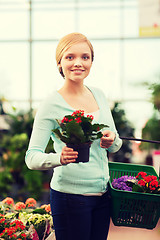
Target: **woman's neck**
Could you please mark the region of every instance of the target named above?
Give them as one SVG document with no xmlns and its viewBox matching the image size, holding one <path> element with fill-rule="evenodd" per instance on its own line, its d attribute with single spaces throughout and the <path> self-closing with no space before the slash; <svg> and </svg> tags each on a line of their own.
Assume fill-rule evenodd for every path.
<svg viewBox="0 0 160 240">
<path fill-rule="evenodd" d="M 62 93 L 66 93 L 74 95 L 80 95 L 85 94 L 87 90 L 85 86 L 84 87 L 83 83 L 79 83 L 69 82 L 66 81 L 62 88 L 57 92 Z"/>
</svg>

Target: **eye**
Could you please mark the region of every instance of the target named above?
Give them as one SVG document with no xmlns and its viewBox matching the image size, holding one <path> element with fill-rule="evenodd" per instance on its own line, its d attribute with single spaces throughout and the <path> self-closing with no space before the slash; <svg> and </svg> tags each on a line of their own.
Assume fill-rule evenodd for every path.
<svg viewBox="0 0 160 240">
<path fill-rule="evenodd" d="M 88 55 L 84 55 L 83 58 L 84 60 L 88 60 L 90 57 Z"/>
<path fill-rule="evenodd" d="M 66 59 L 71 60 L 73 59 L 73 56 L 66 56 Z"/>
</svg>

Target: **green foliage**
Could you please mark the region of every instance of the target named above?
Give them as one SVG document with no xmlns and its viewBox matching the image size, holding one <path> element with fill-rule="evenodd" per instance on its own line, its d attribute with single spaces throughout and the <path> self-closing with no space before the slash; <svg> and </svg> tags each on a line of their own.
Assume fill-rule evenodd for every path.
<svg viewBox="0 0 160 240">
<path fill-rule="evenodd" d="M 134 128 L 131 123 L 130 123 L 126 117 L 125 111 L 122 108 L 120 103 L 116 102 L 112 110 L 112 115 L 118 132 L 120 136 L 130 137 L 134 137 Z M 117 153 L 113 154 L 112 155 L 114 161 L 119 162 L 123 162 L 128 161 L 128 157 L 132 152 L 132 143 L 128 141 L 123 140 L 123 144 L 121 148 Z"/>
<path fill-rule="evenodd" d="M 28 169 L 25 163 L 25 154 L 28 147 L 29 139 L 31 134 L 34 118 L 33 111 L 30 111 L 26 113 L 19 113 L 14 115 L 10 115 L 7 117 L 10 127 L 9 131 L 6 131 L 0 134 L 1 139 L 0 144 L 0 166 L 4 170 L 0 174 L 0 188 L 1 196 L 5 197 L 10 194 L 16 195 L 17 199 L 22 197 L 23 195 L 28 194 L 38 200 L 41 196 L 43 188 L 43 181 L 50 181 L 50 175 L 48 174 L 46 178 L 44 171 L 33 171 Z M 54 151 L 53 147 L 53 143 L 54 142 L 50 141 L 47 147 L 47 152 Z M 17 189 L 14 193 L 14 188 L 15 184 Z"/>
<path fill-rule="evenodd" d="M 9 114 L 10 118 L 9 125 L 10 123 L 10 131 L 11 135 L 19 134 L 23 133 L 27 133 L 26 134 L 30 139 L 30 137 L 32 130 L 33 123 L 34 119 L 33 110 L 28 110 L 30 111 L 26 113 L 20 112 L 19 113 L 15 115 L 13 114 Z"/>
<path fill-rule="evenodd" d="M 27 183 L 25 187 L 26 191 L 28 191 L 33 198 L 38 199 L 39 199 L 39 198 L 41 194 L 40 194 L 42 190 L 42 179 L 43 173 L 42 171 L 30 170 L 26 168 L 28 167 L 24 166 L 23 169 L 24 179 L 26 183 Z"/>
<path fill-rule="evenodd" d="M 1 145 L 1 146 L 3 150 L 3 159 L 5 156 L 6 160 L 5 165 L 7 165 L 10 169 L 15 170 L 20 170 L 24 162 L 24 157 L 28 142 L 28 136 L 24 133 L 20 133 L 22 134 L 17 134 L 13 136 L 6 134 L 8 135 L 4 135 Z"/>
<path fill-rule="evenodd" d="M 11 190 L 11 184 L 12 184 L 14 180 L 11 173 L 8 168 L 1 168 L 0 175 L 0 191 L 1 195 L 3 198 L 7 197 L 7 193 Z"/>
<path fill-rule="evenodd" d="M 142 130 L 142 138 L 145 139 L 159 141 L 160 139 L 160 121 L 157 117 L 155 113 L 147 122 L 145 126 Z M 141 151 L 142 150 L 147 149 L 145 150 L 158 149 L 160 148 L 159 144 L 149 143 L 142 142 L 140 146 Z"/>
<path fill-rule="evenodd" d="M 154 106 L 154 108 L 160 111 L 160 84 L 154 83 L 150 85 L 149 84 L 149 88 L 152 92 L 152 96 L 151 100 Z"/>
<path fill-rule="evenodd" d="M 155 110 L 154 111 L 152 117 L 148 120 L 146 124 L 142 130 L 142 138 L 150 140 L 160 141 L 160 84 L 156 83 L 150 84 L 145 83 L 147 85 L 149 90 L 151 90 L 151 100 L 153 104 Z M 143 150 L 145 150 L 144 149 L 149 151 L 152 149 L 160 149 L 160 145 L 159 144 L 147 143 L 142 142 L 140 146 L 140 149 Z"/>
</svg>

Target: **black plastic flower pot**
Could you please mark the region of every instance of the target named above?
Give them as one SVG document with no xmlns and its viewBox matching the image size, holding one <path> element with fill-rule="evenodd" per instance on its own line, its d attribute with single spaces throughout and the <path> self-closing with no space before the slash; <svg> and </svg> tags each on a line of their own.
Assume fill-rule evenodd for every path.
<svg viewBox="0 0 160 240">
<path fill-rule="evenodd" d="M 89 161 L 89 156 L 91 144 L 91 142 L 86 142 L 88 143 L 77 144 L 73 144 L 69 143 L 68 142 L 67 147 L 74 149 L 73 150 L 78 152 L 78 158 L 76 159 L 76 163 L 82 162 L 85 163 Z"/>
</svg>

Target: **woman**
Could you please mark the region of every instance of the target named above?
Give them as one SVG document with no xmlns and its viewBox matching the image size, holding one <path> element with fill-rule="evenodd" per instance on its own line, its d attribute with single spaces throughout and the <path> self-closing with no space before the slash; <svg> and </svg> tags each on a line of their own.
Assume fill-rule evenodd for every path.
<svg viewBox="0 0 160 240">
<path fill-rule="evenodd" d="M 52 93 L 41 105 L 36 115 L 28 150 L 26 154 L 26 164 L 31 169 L 45 170 L 54 168 L 54 173 L 50 183 L 51 189 L 50 195 L 51 199 L 51 207 L 56 236 L 56 240 L 106 240 L 107 238 L 110 219 L 110 200 L 107 187 L 109 178 L 108 161 L 106 151 L 115 152 L 120 149 L 122 142 L 118 136 L 111 113 L 104 95 L 99 89 L 85 86 L 83 81 L 88 75 L 90 71 L 94 57 L 94 53 L 93 48 L 89 40 L 83 35 L 79 33 L 71 33 L 61 39 L 57 47 L 56 54 L 57 65 L 60 73 L 64 79 L 64 84 L 61 89 Z M 57 128 L 57 123 L 55 119 L 61 119 L 66 115 L 70 115 L 76 109 L 81 109 L 87 114 L 92 114 L 94 117 L 94 122 L 98 122 L 106 124 L 110 128 L 104 129 L 102 138 L 97 140 L 92 143 L 90 151 L 90 159 L 88 163 L 75 163 L 78 153 L 72 149 L 67 147 L 52 133 L 52 129 Z M 47 154 L 44 152 L 50 137 L 54 140 L 54 145 L 56 152 Z"/>
</svg>

